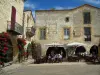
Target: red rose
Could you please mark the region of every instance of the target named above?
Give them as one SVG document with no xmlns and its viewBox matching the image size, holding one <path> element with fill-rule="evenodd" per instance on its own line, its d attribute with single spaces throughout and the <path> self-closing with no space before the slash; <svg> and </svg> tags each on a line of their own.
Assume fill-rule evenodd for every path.
<svg viewBox="0 0 100 75">
<path fill-rule="evenodd" d="M 2 37 L 2 35 L 0 33 L 0 37 Z"/>
<path fill-rule="evenodd" d="M 5 52 L 7 50 L 9 49 L 6 47 L 4 47 Z"/>
<path fill-rule="evenodd" d="M 24 40 L 24 45 L 26 45 L 26 42 Z"/>
<path fill-rule="evenodd" d="M 22 46 L 18 45 L 18 48 L 21 49 L 21 47 Z"/>
<path fill-rule="evenodd" d="M 9 37 L 9 34 L 6 32 L 4 32 L 4 36 L 7 37 Z"/>
<path fill-rule="evenodd" d="M 0 62 L 1 65 L 4 63 Z"/>
<path fill-rule="evenodd" d="M 0 56 L 0 58 L 5 58 L 1 56 Z"/>
<path fill-rule="evenodd" d="M 3 57 L 1 56 L 0 56 L 1 59 Z"/>
<path fill-rule="evenodd" d="M 28 53 L 26 52 L 24 52 L 24 55 L 28 55 Z"/>
<path fill-rule="evenodd" d="M 0 37 L 0 40 L 4 40 L 4 38 Z"/>
<path fill-rule="evenodd" d="M 6 53 L 5 49 L 4 51 L 3 49 L 3 53 Z"/>
<path fill-rule="evenodd" d="M 5 38 L 0 38 L 1 40 L 5 41 L 7 39 Z"/>
<path fill-rule="evenodd" d="M 6 48 L 7 44 L 7 43 L 5 43 L 4 45 Z"/>
<path fill-rule="evenodd" d="M 7 42 L 7 39 L 3 40 L 6 42 Z"/>
</svg>

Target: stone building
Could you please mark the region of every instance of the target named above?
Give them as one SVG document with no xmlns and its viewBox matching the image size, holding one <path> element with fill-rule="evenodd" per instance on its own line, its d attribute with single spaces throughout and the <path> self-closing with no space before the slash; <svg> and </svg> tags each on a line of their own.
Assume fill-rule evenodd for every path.
<svg viewBox="0 0 100 75">
<path fill-rule="evenodd" d="M 22 27 L 23 19 L 23 10 L 24 4 L 23 0 L 0 0 L 0 25 L 1 23 L 0 28 L 0 32 L 8 31 L 7 30 L 7 22 L 10 21 L 11 21 L 12 11 L 15 11 L 12 9 L 15 9 L 16 15 L 16 22 L 20 24 Z M 1 27 L 1 25 L 2 25 L 2 26 Z"/>
<path fill-rule="evenodd" d="M 33 28 L 34 24 L 34 19 L 32 13 L 32 11 L 31 10 L 28 10 L 24 11 L 24 15 L 23 13 L 24 17 L 23 15 L 24 23 L 24 29 L 23 27 L 24 31 L 23 29 L 24 32 L 23 37 L 28 41 L 32 41 L 33 38 L 34 40 L 34 35 L 33 37 L 34 33 L 34 26 Z"/>
<path fill-rule="evenodd" d="M 31 47 L 30 49 L 31 42 L 34 38 L 35 31 L 34 28 L 34 19 L 32 13 L 32 11 L 30 10 L 25 10 L 23 16 L 23 20 L 24 24 L 23 29 L 24 33 L 23 31 L 23 38 L 27 39 L 26 40 L 26 44 L 27 43 L 24 47 L 24 48 L 26 52 L 30 52 L 31 54 Z"/>
<path fill-rule="evenodd" d="M 86 4 L 83 5 L 78 7 L 77 7 L 73 9 L 63 10 L 37 10 L 35 11 L 36 15 L 36 21 L 35 25 L 36 27 L 36 31 L 35 40 L 41 43 L 43 51 L 43 52 L 47 52 L 46 51 L 44 47 L 46 47 L 43 45 L 48 44 L 55 42 L 54 43 L 66 44 L 74 42 L 79 42 L 87 44 L 87 50 L 89 50 L 89 49 L 92 45 L 97 44 L 99 43 L 100 35 L 100 8 L 96 7 Z"/>
<path fill-rule="evenodd" d="M 12 43 L 13 49 L 13 56 L 14 56 L 13 60 L 15 60 L 17 58 L 18 54 L 17 39 L 18 35 L 22 35 L 23 33 L 23 14 L 24 4 L 24 0 L 0 0 L 0 33 L 4 32 L 8 32 L 10 35 Z"/>
</svg>

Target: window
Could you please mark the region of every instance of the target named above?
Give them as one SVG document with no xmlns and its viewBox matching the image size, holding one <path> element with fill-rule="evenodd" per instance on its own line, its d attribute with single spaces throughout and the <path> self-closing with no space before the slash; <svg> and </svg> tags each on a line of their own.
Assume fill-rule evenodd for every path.
<svg viewBox="0 0 100 75">
<path fill-rule="evenodd" d="M 40 31 L 40 40 L 45 40 L 46 38 L 46 28 L 41 28 Z"/>
<path fill-rule="evenodd" d="M 85 38 L 84 36 L 85 40 L 86 41 L 91 41 L 91 28 L 89 27 L 84 27 L 84 34 Z"/>
<path fill-rule="evenodd" d="M 84 14 L 83 18 L 84 16 L 84 24 L 91 24 L 91 17 L 90 12 L 85 12 L 82 14 Z"/>
<path fill-rule="evenodd" d="M 69 17 L 66 17 L 65 20 L 65 22 L 69 22 Z"/>
<path fill-rule="evenodd" d="M 70 29 L 64 28 L 64 40 L 66 40 L 70 38 Z"/>
</svg>

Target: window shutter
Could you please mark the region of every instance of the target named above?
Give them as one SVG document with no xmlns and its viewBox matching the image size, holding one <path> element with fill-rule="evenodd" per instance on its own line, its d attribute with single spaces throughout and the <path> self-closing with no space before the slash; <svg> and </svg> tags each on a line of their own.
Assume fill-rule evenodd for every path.
<svg viewBox="0 0 100 75">
<path fill-rule="evenodd" d="M 13 5 L 12 7 L 12 11 L 11 18 L 11 29 L 14 30 L 15 28 L 16 16 L 16 9 Z"/>
</svg>

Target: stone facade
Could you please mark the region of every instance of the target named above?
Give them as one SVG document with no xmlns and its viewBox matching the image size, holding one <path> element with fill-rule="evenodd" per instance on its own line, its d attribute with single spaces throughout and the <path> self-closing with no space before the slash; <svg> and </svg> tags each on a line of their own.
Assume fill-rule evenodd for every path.
<svg viewBox="0 0 100 75">
<path fill-rule="evenodd" d="M 23 22 L 23 12 L 24 4 L 23 0 L 0 0 L 0 32 L 8 31 L 7 30 L 7 21 L 11 21 L 11 17 L 12 7 L 13 5 L 16 9 L 16 22 L 20 24 L 21 26 Z"/>
<path fill-rule="evenodd" d="M 34 25 L 34 19 L 32 13 L 32 11 L 31 10 L 27 10 L 25 11 L 24 12 L 24 18 L 23 16 L 24 22 L 24 29 L 23 27 L 24 31 L 24 35 L 23 33 L 25 39 L 29 41 L 30 41 L 35 38 L 33 37 L 35 36 L 30 37 L 26 36 L 26 32 L 29 31 L 31 32 L 31 29 Z"/>
<path fill-rule="evenodd" d="M 83 5 L 74 9 L 66 10 L 36 10 L 36 31 L 35 40 L 41 43 L 43 50 L 45 49 L 44 46 L 45 44 L 49 44 L 54 42 L 59 43 L 65 44 L 73 42 L 79 42 L 87 44 L 87 47 L 85 48 L 89 49 L 93 44 L 97 44 L 99 43 L 100 35 L 100 8 L 95 7 L 90 5 L 84 4 L 86 5 Z M 84 41 L 84 27 L 90 27 L 91 29 L 91 41 L 89 42 Z M 83 12 L 90 12 L 91 14 L 90 13 L 91 17 L 91 24 L 84 24 L 83 21 Z M 40 28 L 46 28 L 46 39 L 44 40 L 40 40 L 39 35 L 40 37 Z M 70 30 L 70 39 L 66 40 L 64 40 L 64 31 L 63 29 L 65 28 L 69 28 Z M 67 17 L 69 17 L 69 22 L 66 22 L 65 19 Z"/>
<path fill-rule="evenodd" d="M 8 24 L 12 25 L 11 24 L 11 18 L 12 10 L 12 6 L 15 7 L 16 11 L 16 23 L 20 25 L 21 27 L 23 24 L 23 14 L 24 4 L 24 0 L 0 0 L 0 33 L 8 31 L 7 30 Z M 13 59 L 15 62 L 18 56 L 18 52 L 17 39 L 17 35 L 15 34 L 10 34 L 11 39 L 13 47 L 13 55 L 14 57 Z"/>
</svg>

